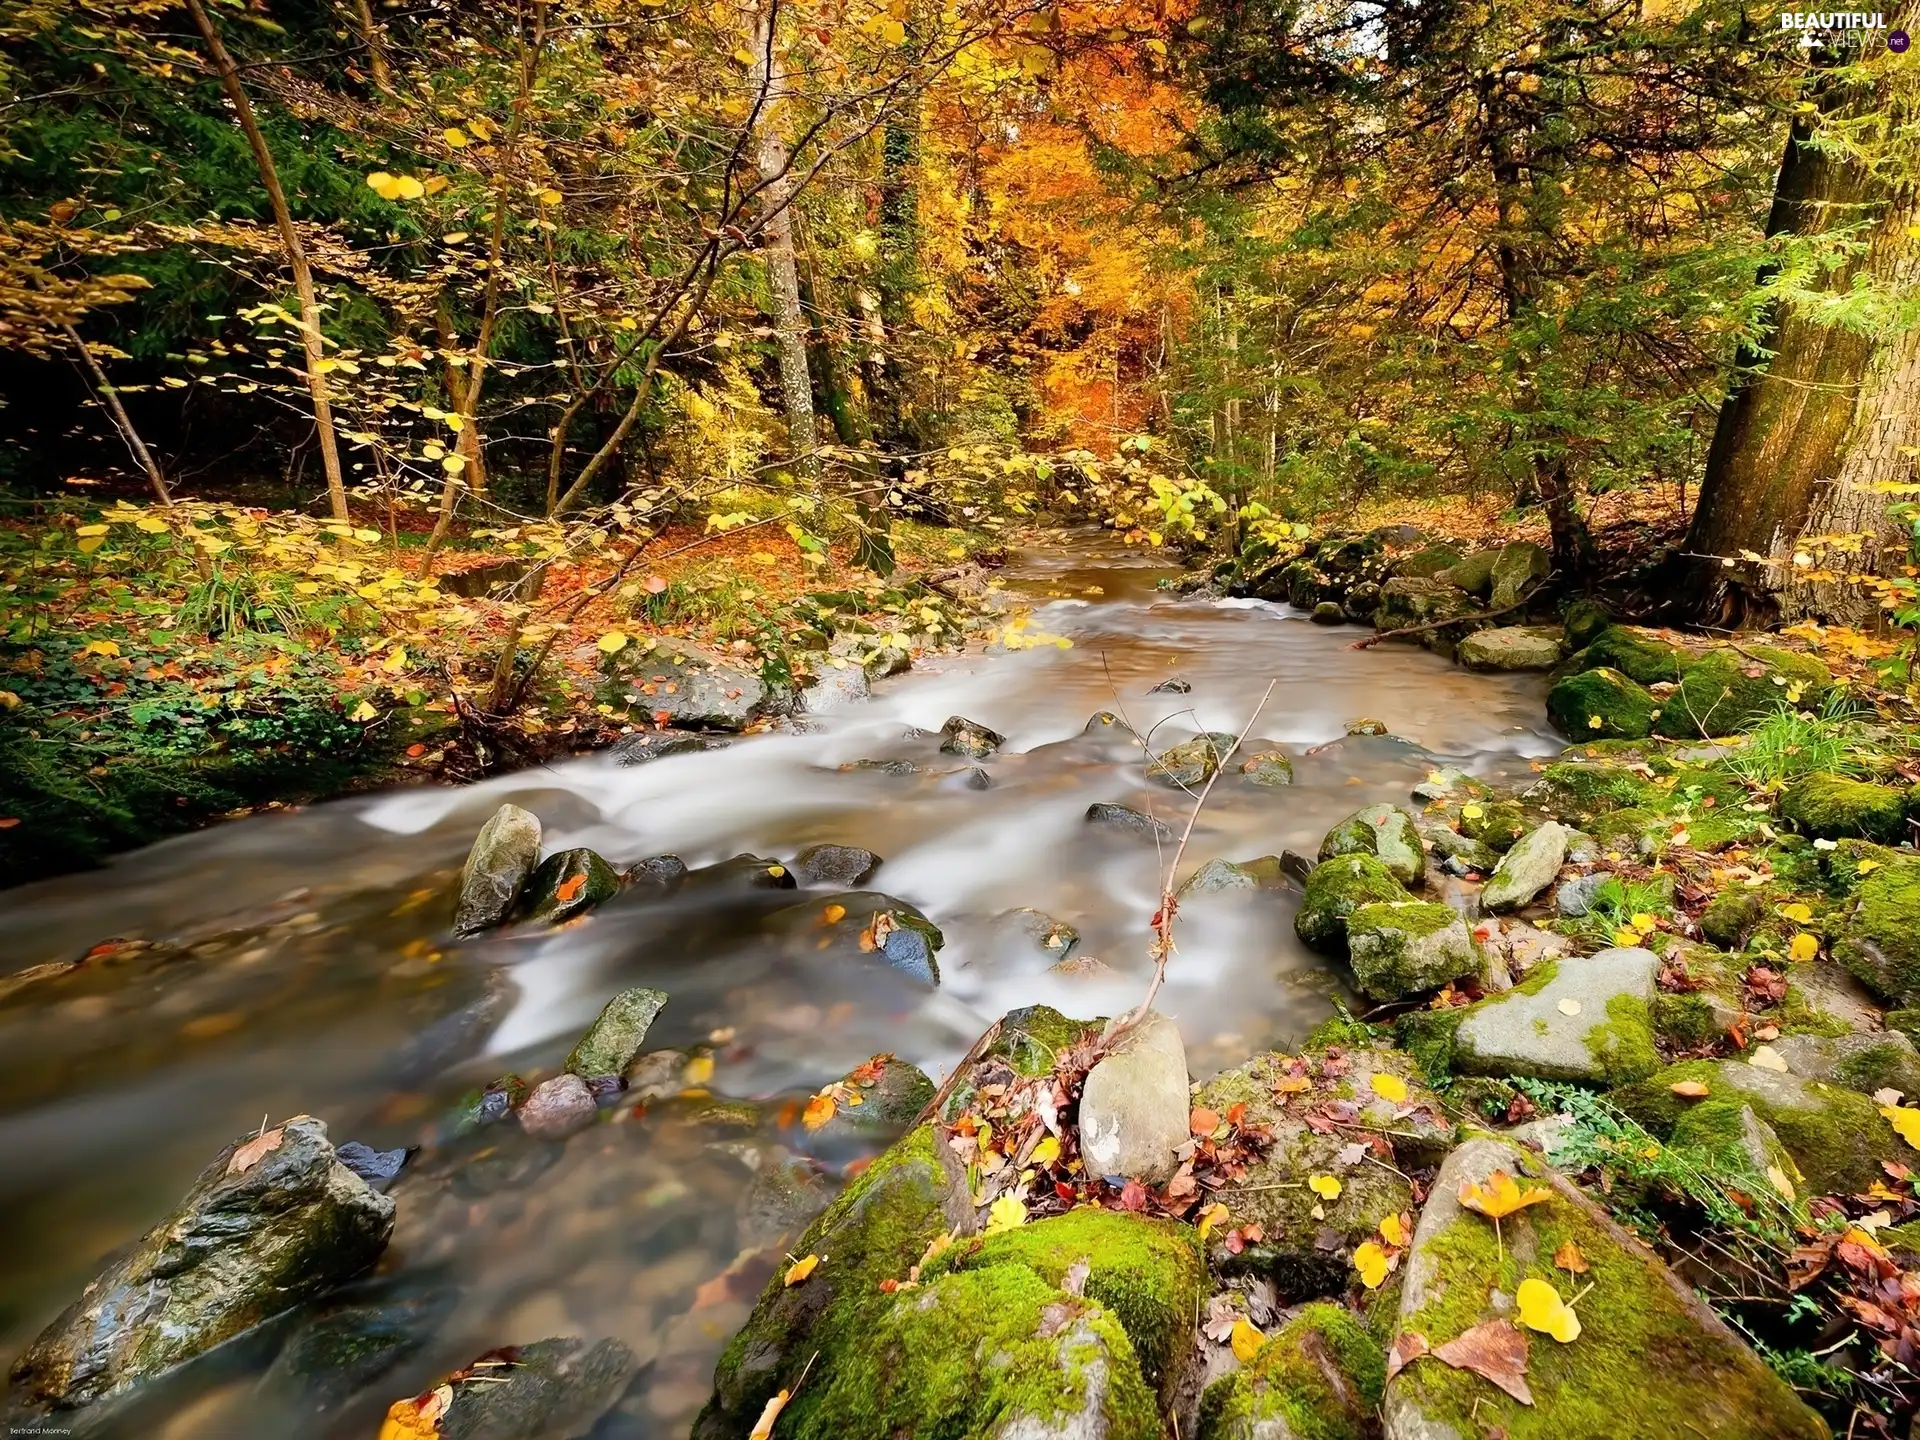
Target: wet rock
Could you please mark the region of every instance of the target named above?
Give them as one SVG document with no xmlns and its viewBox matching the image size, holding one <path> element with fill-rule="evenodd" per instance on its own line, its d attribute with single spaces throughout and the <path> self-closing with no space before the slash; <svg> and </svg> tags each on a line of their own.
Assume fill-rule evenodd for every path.
<svg viewBox="0 0 1920 1440">
<path fill-rule="evenodd" d="M 936 1087 L 919 1068 L 888 1053 L 873 1057 L 838 1080 L 837 1104 L 833 1117 L 812 1134 L 817 1144 L 881 1137 L 890 1142 L 911 1125 L 934 1098 Z"/>
<path fill-rule="evenodd" d="M 370 1268 L 384 1250 L 393 1226 L 395 1204 L 340 1163 L 321 1120 L 298 1116 L 228 1147 L 201 1176 L 178 1208 L 89 1284 L 85 1292 L 30 1345 L 11 1370 L 12 1403 L 27 1410 L 64 1410 L 97 1401 L 171 1369 Z"/>
<path fill-rule="evenodd" d="M 1328 600 L 1317 603 L 1311 610 L 1309 618 L 1312 623 L 1327 626 L 1347 624 L 1347 618 L 1344 606 L 1340 601 Z"/>
<path fill-rule="evenodd" d="M 1323 839 L 1319 852 L 1321 862 L 1341 855 L 1368 854 L 1377 857 L 1395 879 L 1406 885 L 1417 884 L 1425 871 L 1425 856 L 1412 817 L 1392 805 L 1378 804 L 1364 807 L 1332 828 Z"/>
<path fill-rule="evenodd" d="M 788 890 L 796 888 L 795 876 L 783 862 L 743 852 L 719 863 L 687 872 L 683 885 L 703 888 L 742 890 Z"/>
<path fill-rule="evenodd" d="M 1806 655 L 1765 646 L 1744 645 L 1739 649 L 1713 650 L 1688 669 L 1675 690 L 1662 701 L 1654 730 L 1661 735 L 1690 740 L 1740 733 L 1774 712 L 1784 700 L 1804 708 L 1817 708 L 1832 683 L 1831 672 L 1819 661 Z"/>
<path fill-rule="evenodd" d="M 722 747 L 727 742 L 692 732 L 675 730 L 661 730 L 635 734 L 615 743 L 611 752 L 617 764 L 630 767 L 681 754 L 693 753 Z"/>
<path fill-rule="evenodd" d="M 829 647 L 829 654 L 856 662 L 870 683 L 908 671 L 912 664 L 910 652 L 905 648 L 874 643 L 873 637 L 849 637 L 836 641 Z"/>
<path fill-rule="evenodd" d="M 1096 803 L 1089 806 L 1085 817 L 1088 824 L 1105 829 L 1167 844 L 1176 838 L 1171 826 L 1128 806 L 1106 803 Z"/>
<path fill-rule="evenodd" d="M 1771 1043 L 1792 1073 L 1810 1079 L 1830 1082 L 1869 1095 L 1888 1088 L 1899 1091 L 1909 1102 L 1920 1097 L 1920 1057 L 1909 1037 L 1896 1030 L 1835 1036 L 1804 1034 L 1785 1036 Z"/>
<path fill-rule="evenodd" d="M 1515 605 L 1534 589 L 1551 571 L 1551 558 L 1544 548 L 1531 542 L 1518 541 L 1507 544 L 1499 551 L 1490 570 L 1488 600 L 1490 608 L 1501 609 Z"/>
<path fill-rule="evenodd" d="M 1283 849 L 1280 856 L 1280 867 L 1283 874 L 1304 886 L 1305 881 L 1318 864 L 1317 860 L 1288 849 Z"/>
<path fill-rule="evenodd" d="M 1092 956 L 1077 952 L 1062 959 L 1049 968 L 1048 973 L 1065 978 L 1098 981 L 1109 981 L 1119 978 L 1119 972 L 1104 962 Z"/>
<path fill-rule="evenodd" d="M 437 1434 L 447 1440 L 566 1440 L 586 1434 L 620 1397 L 639 1365 L 633 1353 L 620 1341 L 607 1337 L 590 1346 L 572 1337 L 548 1339 L 491 1352 L 475 1361 L 458 1379 L 451 1380 L 452 1400 L 438 1422 Z M 398 1403 L 417 1407 L 426 1396 Z"/>
<path fill-rule="evenodd" d="M 1137 734 L 1127 722 L 1115 713 L 1103 710 L 1090 717 L 1083 727 L 1082 734 L 1086 736 L 1124 738 L 1130 743 L 1137 739 Z"/>
<path fill-rule="evenodd" d="M 1014 939 L 1031 947 L 1050 960 L 1064 959 L 1080 941 L 1080 934 L 1074 927 L 1035 909 L 1023 907 L 1006 911 L 994 917 L 992 927 L 998 936 Z"/>
<path fill-rule="evenodd" d="M 1859 882 L 1841 917 L 1833 954 L 1849 972 L 1879 996 L 1900 1007 L 1920 1003 L 1920 863 L 1910 861 L 1875 869 Z"/>
<path fill-rule="evenodd" d="M 1355 909 L 1347 919 L 1347 939 L 1351 965 L 1361 991 L 1378 1000 L 1393 1000 L 1436 989 L 1452 981 L 1482 975 L 1485 964 L 1460 913 L 1443 904 L 1413 900 L 1370 903 Z"/>
<path fill-rule="evenodd" d="M 807 847 L 797 856 L 792 868 L 797 883 L 805 886 L 830 884 L 843 888 L 858 887 L 871 878 L 883 862 L 878 855 L 860 847 L 824 844 Z"/>
<path fill-rule="evenodd" d="M 1461 807 L 1460 832 L 1502 854 L 1525 834 L 1529 826 L 1527 812 L 1515 802 L 1489 800 Z"/>
<path fill-rule="evenodd" d="M 608 1075 L 621 1076 L 641 1049 L 650 1026 L 669 1000 L 663 991 L 638 986 L 621 992 L 610 999 L 567 1057 L 565 1070 L 584 1079 Z"/>
<path fill-rule="evenodd" d="M 1439 577 L 1428 579 L 1402 577 L 1389 580 L 1381 587 L 1380 602 L 1372 620 L 1377 630 L 1387 632 L 1418 626 L 1434 626 L 1404 637 L 1450 659 L 1460 639 L 1488 622 L 1466 619 L 1479 613 L 1479 601 Z"/>
<path fill-rule="evenodd" d="M 1540 965 L 1521 987 L 1466 1009 L 1454 1039 L 1454 1064 L 1463 1073 L 1500 1076 L 1512 1074 L 1547 1079 L 1624 1083 L 1642 1078 L 1658 1067 L 1650 1010 L 1655 994 L 1659 961 L 1649 949 L 1624 947 L 1603 951 L 1592 957 L 1564 957 Z"/>
<path fill-rule="evenodd" d="M 442 1130 L 451 1138 L 462 1138 L 506 1117 L 514 1107 L 523 1102 L 530 1090 L 518 1075 L 508 1074 L 479 1090 L 473 1091 L 462 1097 L 442 1121 Z"/>
<path fill-rule="evenodd" d="M 864 759 L 841 765 L 839 769 L 844 772 L 870 771 L 896 777 L 914 776 L 921 773 L 919 766 L 910 760 L 902 759 Z"/>
<path fill-rule="evenodd" d="M 1555 683 L 1547 696 L 1547 709 L 1550 719 L 1565 735 L 1578 740 L 1640 739 L 1651 734 L 1658 708 L 1651 695 L 1643 688 L 1618 671 L 1602 667 L 1579 672 Z"/>
<path fill-rule="evenodd" d="M 1051 1285 L 1068 1289 L 1104 1307 L 1122 1325 L 1147 1385 L 1169 1400 L 1192 1356 L 1191 1332 L 1206 1281 L 1205 1263 L 1195 1230 L 1184 1223 L 1092 1208 L 1083 1208 L 989 1236 L 961 1240 L 942 1255 L 934 1268 L 937 1273 L 980 1271 L 1010 1265 L 1030 1270 Z"/>
<path fill-rule="evenodd" d="M 1146 775 L 1149 780 L 1174 788 L 1195 789 L 1205 784 L 1218 770 L 1221 760 L 1235 745 L 1235 736 L 1209 733 L 1162 750 L 1146 766 Z"/>
<path fill-rule="evenodd" d="M 631 644 L 602 659 L 604 681 L 595 694 L 600 702 L 647 717 L 660 726 L 737 732 L 776 707 L 777 698 L 757 675 L 688 647 L 663 641 Z"/>
<path fill-rule="evenodd" d="M 1192 687 L 1189 681 L 1175 677 L 1163 681 L 1151 687 L 1148 693 L 1153 694 L 1161 693 L 1182 694 L 1190 693 Z"/>
<path fill-rule="evenodd" d="M 525 894 L 529 921 L 557 924 L 579 917 L 619 892 L 622 883 L 619 873 L 593 850 L 582 847 L 561 851 L 543 861 L 527 883 Z"/>
<path fill-rule="evenodd" d="M 1480 894 L 1481 905 L 1489 911 L 1513 909 L 1527 904 L 1553 883 L 1566 857 L 1569 832 L 1565 825 L 1549 821 L 1515 841 L 1502 858 Z"/>
<path fill-rule="evenodd" d="M 1611 626 L 1604 629 L 1561 666 L 1553 678 L 1557 681 L 1567 676 L 1603 667 L 1614 670 L 1642 686 L 1678 681 L 1693 662 L 1693 656 L 1686 651 L 1652 634 L 1622 626 Z"/>
<path fill-rule="evenodd" d="M 782 1247 L 793 1239 L 801 1228 L 824 1209 L 832 1197 L 832 1186 L 818 1163 L 800 1155 L 762 1161 L 742 1201 L 736 1239 L 743 1250 Z"/>
<path fill-rule="evenodd" d="M 826 662 L 818 672 L 812 685 L 801 693 L 802 706 L 807 714 L 818 714 L 850 706 L 866 699 L 871 692 L 869 679 L 864 669 L 857 664 L 835 665 Z"/>
<path fill-rule="evenodd" d="M 598 1103 L 586 1080 L 572 1072 L 548 1079 L 536 1087 L 516 1112 L 522 1130 L 536 1139 L 561 1140 L 589 1126 L 598 1113 Z"/>
<path fill-rule="evenodd" d="M 1374 615 L 1380 604 L 1380 583 L 1372 581 L 1361 581 L 1350 588 L 1343 603 L 1346 617 L 1351 624 L 1372 625 Z"/>
<path fill-rule="evenodd" d="M 982 767 L 975 766 L 951 773 L 946 780 L 947 785 L 974 791 L 984 791 L 993 788 L 994 781 L 990 773 Z"/>
<path fill-rule="evenodd" d="M 1418 827 L 1422 838 L 1441 861 L 1442 868 L 1452 875 L 1489 874 L 1498 865 L 1499 853 L 1483 843 L 1442 824 L 1425 824 Z"/>
<path fill-rule="evenodd" d="M 1178 1162 L 1176 1153 L 1188 1138 L 1188 1079 L 1184 1044 L 1173 1021 L 1152 1011 L 1090 1070 L 1084 1084 L 1079 1114 L 1082 1154 L 1090 1175 L 1130 1177 L 1157 1184 L 1171 1176 Z"/>
<path fill-rule="evenodd" d="M 1102 1022 L 1071 1019 L 1051 1006 L 1035 1005 L 1013 1009 L 1001 1018 L 995 1041 L 983 1052 L 982 1061 L 1002 1059 L 1018 1074 L 1029 1077 L 1045 1074 L 1054 1068 L 1062 1053 L 1102 1029 Z"/>
<path fill-rule="evenodd" d="M 1425 778 L 1411 789 L 1411 798 L 1423 802 L 1475 799 L 1488 793 L 1488 787 L 1458 767 L 1442 766 L 1430 771 Z"/>
<path fill-rule="evenodd" d="M 689 1050 L 667 1049 L 640 1053 L 630 1062 L 623 1073 L 628 1097 L 638 1103 L 672 1097 L 694 1085 L 687 1068 L 698 1059 L 704 1061 L 703 1070 L 711 1065 L 711 1048 L 703 1046 Z"/>
<path fill-rule="evenodd" d="M 1605 604 L 1590 597 L 1575 598 L 1568 606 L 1563 621 L 1565 643 L 1570 650 L 1577 651 L 1585 647 L 1613 623 L 1613 616 Z"/>
<path fill-rule="evenodd" d="M 377 1151 L 361 1142 L 354 1141 L 340 1145 L 335 1152 L 339 1161 L 377 1191 L 384 1193 L 400 1172 L 413 1152 L 412 1148 L 404 1147 L 383 1151 Z"/>
<path fill-rule="evenodd" d="M 1497 548 L 1472 552 L 1453 565 L 1435 574 L 1432 578 L 1443 581 L 1471 595 L 1486 597 L 1492 582 L 1492 572 L 1501 552 Z"/>
<path fill-rule="evenodd" d="M 664 854 L 643 859 L 628 868 L 623 877 L 624 883 L 628 888 L 643 892 L 651 890 L 669 892 L 677 888 L 688 874 L 688 868 L 678 855 Z"/>
<path fill-rule="evenodd" d="M 922 984 L 937 987 L 940 978 L 936 952 L 945 944 L 942 932 L 929 918 L 908 903 L 878 891 L 847 891 L 820 896 L 775 913 L 766 921 L 769 932 L 784 936 L 789 952 L 797 956 L 826 954 L 877 961 Z"/>
<path fill-rule="evenodd" d="M 297 1409 L 310 1418 L 336 1409 L 418 1350 L 443 1325 L 457 1298 L 447 1290 L 376 1303 L 348 1304 L 330 1308 L 302 1323 L 290 1334 L 257 1387 L 271 1405 Z"/>
<path fill-rule="evenodd" d="M 1381 737 L 1388 736 L 1390 732 L 1385 722 L 1369 717 L 1361 717 L 1345 721 L 1344 732 L 1347 736 L 1370 736 Z"/>
<path fill-rule="evenodd" d="M 976 759 L 985 759 L 997 752 L 1006 742 L 1006 737 L 977 722 L 958 716 L 953 716 L 946 721 L 941 730 L 942 739 L 941 752 Z"/>
<path fill-rule="evenodd" d="M 1238 770 L 1251 783 L 1268 789 L 1292 785 L 1296 776 L 1291 758 L 1279 750 L 1261 750 L 1238 760 Z"/>
<path fill-rule="evenodd" d="M 1748 1105 L 1772 1128 L 1806 1179 L 1808 1195 L 1861 1193 L 1884 1175 L 1879 1162 L 1899 1152 L 1900 1144 L 1873 1100 L 1852 1090 L 1735 1060 L 1686 1062 L 1658 1071 L 1641 1082 L 1613 1091 L 1608 1098 L 1658 1137 L 1668 1139 L 1691 1102 L 1673 1093 L 1672 1084 L 1690 1080 L 1705 1085 L 1711 1098 Z"/>
<path fill-rule="evenodd" d="M 1432 1440 L 1504 1430 L 1513 1435 L 1553 1434 L 1568 1440 L 1666 1440 L 1679 1416 L 1702 1433 L 1770 1440 L 1825 1440 L 1826 1426 L 1698 1297 L 1649 1251 L 1541 1160 L 1519 1146 L 1489 1137 L 1470 1140 L 1449 1156 L 1432 1186 L 1406 1258 L 1396 1328 L 1436 1349 L 1487 1322 L 1512 1324 L 1515 1277 L 1552 1278 L 1552 1256 L 1570 1241 L 1586 1259 L 1593 1290 L 1579 1309 L 1583 1333 L 1570 1345 L 1529 1334 L 1526 1379 L 1533 1403 L 1529 1408 L 1469 1369 L 1455 1369 L 1430 1356 L 1414 1359 L 1386 1383 L 1384 1409 L 1386 1440 Z M 1483 1217 L 1465 1210 L 1457 1198 L 1463 1184 L 1483 1184 L 1496 1169 L 1553 1192 L 1552 1199 L 1505 1218 L 1499 1236 Z"/>
<path fill-rule="evenodd" d="M 481 828 L 465 862 L 453 922 L 454 933 L 465 938 L 501 924 L 511 912 L 539 860 L 541 826 L 538 818 L 518 806 L 502 805 Z"/>
<path fill-rule="evenodd" d="M 1326 954 L 1340 955 L 1346 953 L 1348 916 L 1360 906 L 1377 902 L 1407 901 L 1412 898 L 1376 857 L 1365 854 L 1345 854 L 1317 864 L 1305 881 L 1303 899 L 1294 919 L 1296 935 L 1307 945 Z"/>
<path fill-rule="evenodd" d="M 1250 894 L 1288 889 L 1289 878 L 1279 857 L 1263 856 L 1247 862 L 1233 862 L 1217 858 L 1206 862 L 1181 883 L 1176 893 L 1179 899 L 1222 894 Z"/>
<path fill-rule="evenodd" d="M 1461 640 L 1456 653 L 1457 662 L 1469 670 L 1489 672 L 1549 670 L 1559 662 L 1561 655 L 1560 632 L 1550 627 L 1507 626 L 1478 631 Z"/>
<path fill-rule="evenodd" d="M 1382 1343 L 1353 1312 L 1335 1304 L 1313 1304 L 1303 1310 L 1263 1344 L 1249 1364 L 1218 1379 L 1206 1389 L 1201 1402 L 1197 1440 L 1362 1440 L 1373 1433 L 1373 1418 L 1384 1388 L 1386 1355 Z"/>
<path fill-rule="evenodd" d="M 1805 836 L 1837 840 L 1856 837 L 1897 845 L 1907 836 L 1906 793 L 1891 786 L 1858 781 L 1834 774 L 1815 772 L 1793 781 L 1779 797 L 1779 814 Z"/>
</svg>

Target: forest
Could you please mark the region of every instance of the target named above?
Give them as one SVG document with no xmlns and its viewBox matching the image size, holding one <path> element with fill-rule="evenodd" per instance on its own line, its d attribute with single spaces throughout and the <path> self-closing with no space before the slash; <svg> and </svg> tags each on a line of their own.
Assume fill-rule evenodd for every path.
<svg viewBox="0 0 1920 1440">
<path fill-rule="evenodd" d="M 0 1044 L 1 1354 L 9 1423 L 63 1433 L 738 1440 L 1370 1440 L 1907 1435 L 1920 1397 L 1920 139 L 1920 7 L 1838 14 L 1691 0 L 0 0 Z"/>
</svg>

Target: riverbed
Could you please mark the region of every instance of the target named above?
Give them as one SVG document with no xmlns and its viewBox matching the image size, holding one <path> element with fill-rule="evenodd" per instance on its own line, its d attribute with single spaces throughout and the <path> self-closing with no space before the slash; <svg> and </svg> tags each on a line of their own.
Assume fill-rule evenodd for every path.
<svg viewBox="0 0 1920 1440">
<path fill-rule="evenodd" d="M 927 659 L 859 704 L 720 748 L 629 767 L 599 755 L 455 789 L 403 790 L 224 824 L 124 857 L 108 868 L 0 893 L 0 972 L 75 958 L 110 940 L 131 941 L 73 976 L 24 988 L 0 1007 L 0 1355 L 10 1361 L 115 1252 L 160 1219 L 208 1161 L 238 1135 L 302 1111 L 325 1119 L 334 1138 L 387 1147 L 431 1142 L 459 1095 L 507 1071 L 551 1073 L 610 994 L 648 984 L 672 997 L 647 1042 L 696 1056 L 695 1095 L 616 1111 L 564 1145 L 539 1145 L 505 1126 L 421 1150 L 393 1188 L 401 1218 L 380 1271 L 335 1301 L 399 1336 L 379 1373 L 314 1375 L 312 1312 L 209 1356 L 94 1429 L 140 1437 L 373 1435 L 385 1406 L 489 1348 L 560 1335 L 622 1339 L 644 1369 L 595 1438 L 683 1435 L 706 1395 L 715 1359 L 771 1271 L 764 1177 L 806 1142 L 793 1103 L 878 1051 L 892 1051 L 940 1079 L 989 1022 L 1012 1007 L 1043 1002 L 1084 1017 L 1135 1004 L 1151 972 L 1145 944 L 1169 847 L 1087 825 L 1089 803 L 1129 804 L 1183 829 L 1192 801 L 1144 778 L 1141 752 L 1119 725 L 1082 733 L 1096 711 L 1116 712 L 1160 748 L 1203 730 L 1240 732 L 1273 683 L 1246 743 L 1292 756 L 1296 783 L 1267 790 L 1226 774 L 1200 814 L 1181 867 L 1315 848 L 1326 829 L 1364 804 L 1396 802 L 1438 764 L 1509 782 L 1561 746 L 1546 726 L 1541 676 L 1472 675 L 1412 645 L 1346 648 L 1369 631 L 1316 626 L 1283 604 L 1178 596 L 1166 558 L 1084 535 L 1013 557 L 1003 584 L 1031 612 L 1017 643 Z M 918 906 L 945 932 L 933 992 L 877 966 L 772 944 L 765 918 L 800 897 L 716 881 L 646 904 L 630 894 L 569 927 L 452 943 L 446 929 L 457 870 L 479 824 L 508 800 L 541 817 L 548 847 L 591 845 L 618 866 L 668 852 L 698 869 L 747 852 L 778 862 L 817 842 L 864 846 L 885 859 L 869 886 Z M 1337 973 L 1293 937 L 1289 893 L 1191 901 L 1158 1007 L 1178 1021 L 1196 1078 L 1303 1036 L 1347 996 Z M 1032 907 L 1078 931 L 1078 973 L 1064 974 L 1004 914 Z M 979 765 L 939 753 L 939 726 L 962 714 L 1006 735 L 1005 747 Z M 858 1147 L 826 1153 L 816 1206 Z M 1383 721 L 1387 735 L 1348 735 L 1361 717 Z"/>
</svg>

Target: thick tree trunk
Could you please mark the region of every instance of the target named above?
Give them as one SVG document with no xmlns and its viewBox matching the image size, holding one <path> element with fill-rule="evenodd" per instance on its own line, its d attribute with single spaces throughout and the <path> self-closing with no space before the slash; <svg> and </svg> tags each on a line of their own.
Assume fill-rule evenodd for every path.
<svg viewBox="0 0 1920 1440">
<path fill-rule="evenodd" d="M 762 183 L 762 212 L 768 216 L 762 228 L 760 252 L 766 267 L 771 292 L 778 365 L 792 460 L 796 472 L 809 477 L 817 472 L 815 421 L 807 347 L 809 327 L 803 306 L 795 253 L 792 202 L 795 191 L 788 148 L 781 134 L 780 117 L 786 81 L 775 35 L 775 7 L 771 0 L 753 9 L 750 82 L 751 93 L 762 98 L 757 123 L 755 161 Z"/>
<path fill-rule="evenodd" d="M 1694 618 L 1725 626 L 1771 623 L 1783 615 L 1820 613 L 1861 619 L 1864 607 L 1832 585 L 1801 585 L 1794 580 L 1792 558 L 1804 533 L 1881 532 L 1885 499 L 1857 486 L 1896 477 L 1899 444 L 1910 444 L 1916 417 L 1902 410 L 1901 395 L 1913 395 L 1914 334 L 1880 338 L 1784 309 L 1773 315 L 1763 345 L 1772 358 L 1741 357 L 1750 370 L 1732 389 L 1720 411 L 1686 547 L 1694 562 L 1684 604 Z M 1807 122 L 1794 125 L 1781 167 L 1767 232 L 1812 235 L 1869 222 L 1873 226 L 1866 252 L 1831 274 L 1825 289 L 1839 296 L 1863 282 L 1883 292 L 1914 284 L 1916 243 L 1905 231 L 1915 220 L 1911 178 L 1894 189 L 1851 158 L 1814 148 Z M 1866 92 L 1831 87 L 1823 109 L 1839 119 L 1887 106 L 1896 65 L 1888 65 Z"/>
</svg>

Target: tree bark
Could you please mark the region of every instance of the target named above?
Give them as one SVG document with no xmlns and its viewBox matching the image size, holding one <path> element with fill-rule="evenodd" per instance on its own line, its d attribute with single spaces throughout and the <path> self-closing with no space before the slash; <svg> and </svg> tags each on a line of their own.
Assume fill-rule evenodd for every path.
<svg viewBox="0 0 1920 1440">
<path fill-rule="evenodd" d="M 185 0 L 186 6 L 202 36 L 218 76 L 254 155 L 294 281 L 300 309 L 307 381 L 314 408 L 316 427 L 333 519 L 345 522 L 350 518 L 323 362 L 324 352 L 319 313 L 311 272 L 268 146 L 258 124 L 235 65 L 201 0 Z"/>
<path fill-rule="evenodd" d="M 803 306 L 795 253 L 792 202 L 795 191 L 788 148 L 781 134 L 780 118 L 786 86 L 776 33 L 777 0 L 767 0 L 753 8 L 749 89 L 761 99 L 754 160 L 762 183 L 761 202 L 769 216 L 762 230 L 760 251 L 766 267 L 771 294 L 779 373 L 792 461 L 796 473 L 811 478 L 818 470 L 812 384 L 807 352 L 809 327 Z"/>
</svg>

